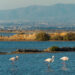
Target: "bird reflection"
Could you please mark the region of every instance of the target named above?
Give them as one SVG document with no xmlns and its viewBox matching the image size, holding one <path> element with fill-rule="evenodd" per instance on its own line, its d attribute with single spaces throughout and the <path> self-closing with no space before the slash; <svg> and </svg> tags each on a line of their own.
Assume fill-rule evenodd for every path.
<svg viewBox="0 0 75 75">
<path fill-rule="evenodd" d="M 64 71 L 67 71 L 68 69 L 66 63 L 64 62 L 69 60 L 69 58 L 65 56 L 60 58 L 63 62 L 62 64 L 63 64 L 62 68 L 60 68 Z"/>
<path fill-rule="evenodd" d="M 45 61 L 48 67 L 48 71 L 52 71 L 51 72 L 53 71 L 50 65 L 50 63 L 53 63 L 54 61 L 54 56 L 51 57 L 53 58 L 49 58 L 45 59 Z"/>
<path fill-rule="evenodd" d="M 18 59 L 19 57 L 17 55 L 16 57 L 12 57 L 9 59 L 12 63 L 10 64 L 12 64 L 10 69 L 11 75 L 16 75 L 18 67 L 17 67 L 15 63 Z"/>
<path fill-rule="evenodd" d="M 63 71 L 67 71 L 68 69 L 66 63 L 63 63 L 62 69 Z"/>
</svg>

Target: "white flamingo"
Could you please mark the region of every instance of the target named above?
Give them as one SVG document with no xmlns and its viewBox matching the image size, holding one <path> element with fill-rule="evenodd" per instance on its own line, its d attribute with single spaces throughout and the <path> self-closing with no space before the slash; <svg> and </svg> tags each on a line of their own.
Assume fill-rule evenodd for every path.
<svg viewBox="0 0 75 75">
<path fill-rule="evenodd" d="M 15 61 L 18 60 L 19 56 L 15 56 L 17 57 L 12 57 L 8 60 L 12 61 L 12 63 L 13 65 Z"/>
<path fill-rule="evenodd" d="M 54 62 L 54 56 L 51 57 L 53 58 L 49 58 L 45 59 L 45 62 L 51 63 Z M 48 64 L 48 70 L 50 67 L 49 66 L 51 65 Z"/>
<path fill-rule="evenodd" d="M 54 56 L 51 57 L 53 58 L 49 58 L 45 59 L 45 61 L 50 63 L 54 62 Z"/>
<path fill-rule="evenodd" d="M 70 59 L 66 56 L 62 57 L 59 59 L 65 62 L 63 62 L 63 67 L 62 68 L 63 70 L 67 70 L 66 66 L 65 61 L 68 61 Z"/>
<path fill-rule="evenodd" d="M 63 61 L 68 61 L 70 59 L 66 56 L 59 58 Z"/>
</svg>

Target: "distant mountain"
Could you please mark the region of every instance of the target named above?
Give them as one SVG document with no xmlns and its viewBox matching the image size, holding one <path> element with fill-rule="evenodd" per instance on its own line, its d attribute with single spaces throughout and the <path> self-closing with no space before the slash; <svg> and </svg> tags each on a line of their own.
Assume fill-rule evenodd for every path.
<svg viewBox="0 0 75 75">
<path fill-rule="evenodd" d="M 65 23 L 75 23 L 75 4 L 55 4 L 57 5 L 47 6 L 31 6 L 24 8 L 20 8 L 9 10 L 0 10 L 0 20 L 21 20 L 36 21 L 48 21 L 52 23 L 62 23 L 60 22 Z"/>
</svg>

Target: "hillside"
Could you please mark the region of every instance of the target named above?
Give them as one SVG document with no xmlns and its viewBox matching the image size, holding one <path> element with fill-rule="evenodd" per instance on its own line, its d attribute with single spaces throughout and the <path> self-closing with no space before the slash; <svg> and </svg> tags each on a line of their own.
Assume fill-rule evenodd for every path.
<svg viewBox="0 0 75 75">
<path fill-rule="evenodd" d="M 57 23 L 61 23 L 59 22 L 66 23 L 75 23 L 75 12 L 74 8 L 75 10 L 75 5 L 73 4 L 55 4 L 57 5 L 47 6 L 31 6 L 23 8 L 19 8 L 10 10 L 0 10 L 0 20 L 21 20 L 36 21 L 48 21 L 54 23 L 52 22 Z"/>
</svg>

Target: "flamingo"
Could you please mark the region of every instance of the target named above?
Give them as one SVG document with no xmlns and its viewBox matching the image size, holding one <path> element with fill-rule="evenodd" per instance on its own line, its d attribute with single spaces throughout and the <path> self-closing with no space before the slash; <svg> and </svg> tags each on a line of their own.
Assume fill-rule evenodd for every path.
<svg viewBox="0 0 75 75">
<path fill-rule="evenodd" d="M 18 60 L 19 56 L 15 56 L 17 57 L 11 57 L 9 60 L 13 62 L 12 64 L 14 64 L 15 61 Z"/>
<path fill-rule="evenodd" d="M 53 58 L 49 58 L 45 59 L 45 62 L 52 63 L 54 62 L 54 56 L 51 57 Z M 50 68 L 48 63 L 48 70 Z"/>
<path fill-rule="evenodd" d="M 60 58 L 62 61 L 68 61 L 69 59 L 69 58 L 65 56 Z"/>
<path fill-rule="evenodd" d="M 54 56 L 51 57 L 53 58 L 49 58 L 45 59 L 45 61 L 50 63 L 54 62 Z"/>
<path fill-rule="evenodd" d="M 62 68 L 63 70 L 67 70 L 66 66 L 65 61 L 68 61 L 70 59 L 66 56 L 62 57 L 59 59 L 65 62 L 63 62 L 63 67 Z"/>
<path fill-rule="evenodd" d="M 14 62 L 18 60 L 19 56 L 15 56 L 17 57 L 12 57 L 8 59 L 13 62 L 11 63 L 13 66 L 11 69 L 12 72 L 16 72 L 15 71 L 17 67 L 14 63 L 16 63 Z"/>
</svg>

